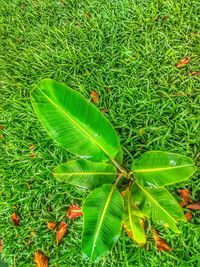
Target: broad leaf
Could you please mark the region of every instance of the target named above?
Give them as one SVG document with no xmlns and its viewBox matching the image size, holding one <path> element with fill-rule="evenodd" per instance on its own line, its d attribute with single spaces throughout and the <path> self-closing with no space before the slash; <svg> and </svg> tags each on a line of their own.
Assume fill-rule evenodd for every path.
<svg viewBox="0 0 200 267">
<path fill-rule="evenodd" d="M 120 148 L 115 158 L 115 159 L 118 163 L 119 164 L 121 165 L 123 162 L 123 151 L 121 147 Z"/>
<path fill-rule="evenodd" d="M 111 158 L 115 157 L 120 147 L 119 141 L 115 131 L 110 123 L 95 106 L 85 99 L 77 92 L 62 84 L 50 79 L 44 79 L 35 87 L 31 94 L 31 99 L 33 107 L 40 121 L 51 137 L 63 147 L 72 153 L 78 156 L 90 159 L 93 161 L 107 161 Z"/>
<path fill-rule="evenodd" d="M 151 187 L 160 187 L 171 184 L 183 181 L 187 179 L 195 172 L 196 168 L 191 158 L 177 154 L 165 152 L 155 151 L 145 153 L 139 158 L 134 161 L 132 165 L 132 169 L 134 173 L 134 176 L 139 183 Z"/>
<path fill-rule="evenodd" d="M 143 215 L 140 211 L 136 206 L 133 200 L 130 188 L 128 188 L 123 192 L 122 196 L 123 195 L 125 207 L 124 216 L 123 226 L 127 233 L 130 238 L 134 240 L 139 244 L 141 245 L 146 243 L 146 238 L 144 228 L 142 223 L 143 223 L 142 219 L 135 215 L 136 214 L 140 216 L 141 217 L 143 217 Z"/>
<path fill-rule="evenodd" d="M 181 220 L 185 221 L 185 218 L 183 212 L 179 206 L 177 202 L 173 197 L 168 191 L 167 189 L 163 187 L 159 188 L 146 188 L 143 186 L 139 184 L 134 183 L 131 188 L 132 192 L 132 197 L 135 202 L 137 202 L 139 198 L 140 199 L 140 203 L 144 203 L 140 206 L 142 212 L 148 217 L 151 217 L 153 221 L 157 223 L 166 227 L 168 227 L 174 231 L 175 232 L 180 232 L 177 227 L 176 225 L 179 220 Z"/>
<path fill-rule="evenodd" d="M 97 188 L 89 194 L 83 205 L 82 212 L 83 210 L 84 226 L 82 240 L 82 248 L 83 254 L 85 259 L 89 259 L 93 262 L 99 261 L 101 257 L 105 256 L 112 248 L 118 239 L 121 231 L 123 216 L 123 207 L 124 205 L 122 197 L 114 185 L 106 184 L 102 186 Z"/>
<path fill-rule="evenodd" d="M 54 176 L 60 181 L 68 183 L 77 186 L 85 188 L 92 189 L 103 184 L 109 183 L 113 182 L 117 174 L 117 171 L 115 166 L 111 164 L 103 163 L 97 163 L 82 159 L 78 159 L 80 160 L 75 160 L 67 162 L 56 167 L 54 171 Z"/>
</svg>

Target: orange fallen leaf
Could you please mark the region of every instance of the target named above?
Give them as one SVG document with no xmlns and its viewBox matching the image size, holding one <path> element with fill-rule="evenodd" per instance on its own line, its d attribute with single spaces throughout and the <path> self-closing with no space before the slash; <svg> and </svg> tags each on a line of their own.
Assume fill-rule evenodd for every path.
<svg viewBox="0 0 200 267">
<path fill-rule="evenodd" d="M 0 254 L 2 252 L 3 248 L 3 242 L 4 241 L 0 240 Z"/>
<path fill-rule="evenodd" d="M 64 235 L 66 234 L 67 230 L 67 224 L 65 222 L 61 222 L 59 227 L 56 233 L 56 243 L 58 246 L 61 241 Z"/>
<path fill-rule="evenodd" d="M 96 91 L 91 91 L 90 95 L 92 99 L 92 102 L 96 104 L 98 104 L 99 100 L 99 97 Z"/>
<path fill-rule="evenodd" d="M 184 201 L 180 201 L 179 204 L 179 205 L 182 209 L 185 205 L 185 202 Z"/>
<path fill-rule="evenodd" d="M 108 95 L 111 91 L 111 88 L 109 87 L 107 87 L 107 89 Z"/>
<path fill-rule="evenodd" d="M 184 215 L 187 220 L 188 221 L 192 219 L 192 213 L 190 212 L 186 212 L 188 213 L 184 213 L 186 214 Z"/>
<path fill-rule="evenodd" d="M 34 255 L 34 262 L 36 263 L 36 267 L 48 267 L 48 259 L 44 254 L 42 251 L 37 251 Z"/>
<path fill-rule="evenodd" d="M 181 189 L 177 190 L 177 191 L 181 197 L 184 201 L 185 202 L 181 204 L 184 205 L 182 207 L 190 203 L 191 199 L 190 198 L 191 193 L 190 190 L 186 189 Z M 179 204 L 181 205 L 180 202 Z"/>
<path fill-rule="evenodd" d="M 196 210 L 200 210 L 200 202 L 195 202 L 197 203 L 193 203 L 186 206 L 188 209 Z"/>
<path fill-rule="evenodd" d="M 55 229 L 57 224 L 52 222 L 48 222 L 47 225 L 48 229 L 53 230 Z"/>
<path fill-rule="evenodd" d="M 71 205 L 67 211 L 67 217 L 70 219 L 76 218 L 82 216 L 82 212 L 80 207 L 76 205 L 72 205 L 72 207 Z"/>
<path fill-rule="evenodd" d="M 158 250 L 161 251 L 172 251 L 172 249 L 166 242 L 166 241 L 159 237 L 158 232 L 159 231 L 153 230 L 153 239 L 154 239 Z"/>
<path fill-rule="evenodd" d="M 189 74 L 192 76 L 199 76 L 200 75 L 200 71 L 194 71 Z"/>
<path fill-rule="evenodd" d="M 20 219 L 16 212 L 14 212 L 11 216 L 11 220 L 12 220 L 15 226 L 19 226 L 19 223 Z"/>
<path fill-rule="evenodd" d="M 189 57 L 186 57 L 179 61 L 179 63 L 175 66 L 179 69 L 183 67 L 190 62 L 191 56 L 187 56 Z"/>
</svg>

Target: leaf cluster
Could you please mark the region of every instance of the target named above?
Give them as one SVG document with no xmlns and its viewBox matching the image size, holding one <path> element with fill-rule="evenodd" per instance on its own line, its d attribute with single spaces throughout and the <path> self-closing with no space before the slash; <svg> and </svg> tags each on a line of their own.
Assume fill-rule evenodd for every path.
<svg viewBox="0 0 200 267">
<path fill-rule="evenodd" d="M 62 182 L 68 183 L 72 185 L 91 190 L 82 207 L 83 217 L 83 222 L 82 249 L 84 258 L 93 262 L 97 262 L 111 250 L 118 239 L 123 225 L 129 237 L 135 241 L 140 245 L 144 245 L 146 241 L 144 222 L 146 220 L 151 219 L 156 223 L 169 228 L 175 232 L 179 233 L 177 226 L 179 220 L 185 221 L 184 214 L 176 201 L 168 191 L 165 186 L 186 180 L 195 172 L 196 167 L 191 159 L 185 156 L 168 152 L 156 151 L 147 152 L 133 162 L 130 171 L 125 170 L 123 166 L 123 153 L 118 136 L 110 123 L 97 108 L 84 98 L 77 92 L 68 87 L 53 80 L 45 79 L 40 82 L 33 90 L 31 96 L 32 105 L 37 115 L 43 126 L 51 137 L 59 144 L 70 152 L 79 158 L 59 165 L 55 168 L 54 173 L 55 178 Z M 120 185 L 124 182 L 127 186 L 124 191 Z"/>
</svg>

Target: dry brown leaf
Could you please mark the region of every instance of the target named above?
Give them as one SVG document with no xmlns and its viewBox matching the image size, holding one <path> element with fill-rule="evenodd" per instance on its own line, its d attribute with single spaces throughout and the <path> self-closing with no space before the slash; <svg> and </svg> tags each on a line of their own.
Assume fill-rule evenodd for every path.
<svg viewBox="0 0 200 267">
<path fill-rule="evenodd" d="M 165 240 L 163 240 L 160 236 L 159 238 L 158 231 L 154 230 L 153 231 L 153 237 L 155 241 L 157 248 L 159 251 L 172 251 L 172 248 L 167 244 Z"/>
<path fill-rule="evenodd" d="M 105 108 L 100 111 L 103 113 L 107 113 L 109 111 L 107 110 L 109 109 Z"/>
<path fill-rule="evenodd" d="M 191 199 L 190 198 L 191 193 L 190 190 L 186 189 L 181 189 L 177 190 L 177 191 L 181 197 L 184 201 L 184 203 L 179 202 L 181 203 L 178 204 L 183 206 L 182 207 L 190 203 Z"/>
<path fill-rule="evenodd" d="M 0 130 L 3 130 L 4 129 L 4 125 L 0 125 Z"/>
<path fill-rule="evenodd" d="M 2 252 L 3 248 L 3 242 L 4 241 L 0 240 L 0 254 Z"/>
<path fill-rule="evenodd" d="M 189 57 L 186 57 L 179 61 L 179 63 L 175 66 L 179 69 L 183 67 L 190 62 L 191 56 L 187 56 Z"/>
<path fill-rule="evenodd" d="M 64 235 L 66 234 L 67 230 L 67 224 L 65 222 L 61 222 L 59 227 L 56 233 L 56 243 L 58 246 L 61 241 Z"/>
<path fill-rule="evenodd" d="M 71 219 L 82 216 L 82 211 L 80 207 L 76 205 L 71 205 L 67 211 L 67 216 L 70 220 Z"/>
<path fill-rule="evenodd" d="M 52 222 L 48 222 L 47 225 L 48 229 L 53 230 L 55 229 L 57 224 Z"/>
<path fill-rule="evenodd" d="M 192 219 L 192 213 L 190 212 L 186 212 L 188 213 L 184 213 L 186 214 L 184 215 L 187 220 L 188 221 Z"/>
<path fill-rule="evenodd" d="M 194 71 L 189 74 L 192 76 L 199 76 L 200 75 L 200 71 Z"/>
<path fill-rule="evenodd" d="M 48 259 L 44 254 L 42 251 L 37 251 L 34 255 L 34 262 L 36 263 L 36 267 L 48 267 Z"/>
<path fill-rule="evenodd" d="M 185 205 L 185 202 L 184 201 L 180 201 L 179 204 L 179 205 L 182 209 Z"/>
<path fill-rule="evenodd" d="M 195 202 L 197 203 L 193 203 L 186 206 L 188 208 L 194 210 L 200 210 L 200 202 Z"/>
<path fill-rule="evenodd" d="M 96 104 L 98 104 L 99 100 L 99 97 L 96 91 L 91 91 L 90 95 L 92 99 L 92 102 Z"/>
<path fill-rule="evenodd" d="M 20 219 L 16 212 L 14 212 L 11 216 L 11 220 L 12 220 L 15 226 L 19 226 L 19 223 Z"/>
</svg>

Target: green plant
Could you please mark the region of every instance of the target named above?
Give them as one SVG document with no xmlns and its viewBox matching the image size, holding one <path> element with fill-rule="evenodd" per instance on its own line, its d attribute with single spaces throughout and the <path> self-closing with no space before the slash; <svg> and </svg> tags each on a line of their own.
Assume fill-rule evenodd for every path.
<svg viewBox="0 0 200 267">
<path fill-rule="evenodd" d="M 151 218 L 154 222 L 169 228 L 178 233 L 177 222 L 181 220 L 185 221 L 184 214 L 176 201 L 167 190 L 164 186 L 183 181 L 187 179 L 195 172 L 196 168 L 192 160 L 188 157 L 173 153 L 154 151 L 145 153 L 139 158 L 134 161 L 130 172 L 128 172 L 121 166 L 123 161 L 123 154 L 118 137 L 114 129 L 107 119 L 98 111 L 96 107 L 86 100 L 77 92 L 64 85 L 49 79 L 45 79 L 40 82 L 32 92 L 31 99 L 33 107 L 40 121 L 51 137 L 58 143 L 72 153 L 79 157 L 79 159 L 70 161 L 55 168 L 54 172 L 54 176 L 60 181 L 88 189 L 93 190 L 88 196 L 84 202 L 82 207 L 84 222 L 82 241 L 82 249 L 84 258 L 96 262 L 110 251 L 118 239 L 123 223 L 124 227 L 131 238 L 141 245 L 146 243 L 145 231 L 142 225 L 142 220 Z M 126 186 L 125 190 L 123 190 L 122 181 Z"/>
</svg>

